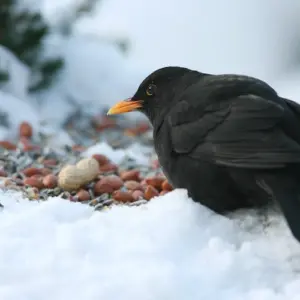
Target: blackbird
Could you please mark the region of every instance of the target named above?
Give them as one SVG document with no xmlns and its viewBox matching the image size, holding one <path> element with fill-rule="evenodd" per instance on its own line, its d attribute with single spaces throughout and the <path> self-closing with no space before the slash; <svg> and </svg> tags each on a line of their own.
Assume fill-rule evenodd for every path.
<svg viewBox="0 0 300 300">
<path fill-rule="evenodd" d="M 278 204 L 294 237 L 300 242 L 300 106 L 291 100 L 280 97 L 274 89 L 265 82 L 256 78 L 243 75 L 227 74 L 208 74 L 181 67 L 171 66 L 158 69 L 143 80 L 133 97 L 119 102 L 109 110 L 107 114 L 118 114 L 136 110 L 145 114 L 153 126 L 154 145 L 162 170 L 174 188 L 183 188 L 187 190 L 190 197 L 218 214 L 223 214 L 242 208 L 262 207 L 272 203 Z"/>
</svg>

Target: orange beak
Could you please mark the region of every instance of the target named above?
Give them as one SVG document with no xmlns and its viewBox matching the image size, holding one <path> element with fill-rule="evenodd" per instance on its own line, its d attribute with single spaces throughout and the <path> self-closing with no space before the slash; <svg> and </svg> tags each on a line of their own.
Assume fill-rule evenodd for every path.
<svg viewBox="0 0 300 300">
<path fill-rule="evenodd" d="M 113 106 L 111 107 L 107 113 L 107 115 L 120 114 L 121 114 L 133 111 L 141 107 L 142 107 L 142 100 L 137 100 L 131 101 L 130 97 L 129 99 L 124 100 L 117 103 Z"/>
</svg>

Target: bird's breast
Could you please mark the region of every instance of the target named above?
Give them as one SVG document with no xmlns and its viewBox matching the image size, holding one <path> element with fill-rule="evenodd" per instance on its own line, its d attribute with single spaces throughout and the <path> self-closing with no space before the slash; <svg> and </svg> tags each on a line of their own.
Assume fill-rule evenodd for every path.
<svg viewBox="0 0 300 300">
<path fill-rule="evenodd" d="M 168 127 L 164 124 L 156 134 L 154 134 L 154 144 L 156 153 L 158 157 L 158 160 L 163 171 L 166 176 L 171 180 L 172 170 L 175 168 L 177 159 L 177 155 L 175 155 L 172 147 L 172 143 L 169 132 Z"/>
</svg>

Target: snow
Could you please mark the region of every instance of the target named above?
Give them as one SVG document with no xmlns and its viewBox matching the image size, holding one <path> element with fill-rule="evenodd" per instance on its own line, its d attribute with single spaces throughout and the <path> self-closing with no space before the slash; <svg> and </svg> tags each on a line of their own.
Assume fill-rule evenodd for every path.
<svg viewBox="0 0 300 300">
<path fill-rule="evenodd" d="M 299 35 L 297 31 L 299 27 L 299 1 L 295 0 L 286 1 L 270 0 L 261 1 L 257 0 L 248 1 L 232 0 L 223 1 L 215 0 L 208 1 L 204 0 L 163 0 L 154 0 L 150 2 L 145 0 L 110 0 L 100 2 L 96 13 L 77 22 L 76 29 L 80 32 L 90 32 L 101 35 L 105 33 L 122 34 L 127 36 L 131 41 L 130 61 L 134 64 L 142 65 L 147 72 L 164 65 L 180 65 L 214 73 L 232 72 L 245 73 L 262 77 L 264 79 L 272 79 L 288 69 L 294 54 L 297 55 L 298 48 L 295 44 Z M 54 15 L 56 8 L 49 5 L 47 12 Z"/>
<path fill-rule="evenodd" d="M 29 81 L 29 71 L 27 67 L 11 52 L 1 45 L 0 46 L 0 58 L 1 56 L 0 64 L 0 70 L 9 73 L 9 79 L 1 89 L 2 90 L 9 93 L 18 98 L 25 99 L 27 98 L 27 89 Z"/>
<path fill-rule="evenodd" d="M 56 36 L 52 36 L 47 42 L 52 51 L 48 50 L 52 55 L 57 54 L 64 58 L 65 65 L 55 85 L 50 89 L 37 95 L 38 102 L 43 104 L 38 107 L 40 113 L 44 119 L 54 124 L 58 122 L 62 122 L 66 116 L 74 111 L 74 107 L 90 113 L 96 113 L 105 106 L 108 107 L 120 100 L 127 98 L 133 94 L 137 86 L 137 82 L 142 79 L 139 68 L 132 67 L 117 47 L 110 43 L 103 43 L 99 37 L 84 35 L 79 33 L 67 38 L 61 39 Z M 55 114 L 53 114 L 53 106 L 55 109 Z"/>
<path fill-rule="evenodd" d="M 25 201 L 18 193 L 1 194 L 1 201 L 5 206 L 0 219 L 0 299 L 6 300 L 35 299 L 71 299 L 76 300 L 89 299 L 153 299 L 158 300 L 175 299 L 233 299 L 294 300 L 299 299 L 300 287 L 300 276 L 297 270 L 297 261 L 299 264 L 299 248 L 291 237 L 283 221 L 277 217 L 270 219 L 274 224 L 263 231 L 255 214 L 246 218 L 250 230 L 245 230 L 239 223 L 246 215 L 237 216 L 232 220 L 216 215 L 187 197 L 185 190 L 177 190 L 162 197 L 158 197 L 144 206 L 136 207 L 115 207 L 108 211 L 94 213 L 92 208 L 78 203 L 72 203 L 57 197 L 45 202 Z"/>
<path fill-rule="evenodd" d="M 82 102 L 86 105 L 90 103 L 99 103 L 110 105 L 117 99 L 121 99 L 125 96 L 128 96 L 135 91 L 131 86 L 136 87 L 136 84 L 125 59 L 119 49 L 114 45 L 107 43 L 103 43 L 96 37 L 86 36 L 78 34 L 67 40 L 64 49 L 63 55 L 65 59 L 66 66 L 65 71 L 62 75 L 64 79 L 62 89 L 72 97 Z M 86 79 L 88 75 L 89 80 Z"/>
<path fill-rule="evenodd" d="M 119 164 L 127 157 L 134 159 L 138 164 L 143 165 L 149 165 L 150 161 L 146 157 L 148 148 L 143 149 L 140 145 L 136 144 L 133 144 L 127 148 L 125 149 L 117 149 L 115 150 L 106 143 L 102 142 L 100 142 L 90 147 L 85 151 L 81 155 L 85 157 L 90 157 L 94 154 L 102 154 L 106 156 L 113 162 L 116 164 Z"/>
</svg>

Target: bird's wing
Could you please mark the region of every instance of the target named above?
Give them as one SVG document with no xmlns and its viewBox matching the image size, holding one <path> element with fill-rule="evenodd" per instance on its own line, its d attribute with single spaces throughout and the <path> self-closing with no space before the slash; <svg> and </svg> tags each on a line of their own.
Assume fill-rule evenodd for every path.
<svg viewBox="0 0 300 300">
<path fill-rule="evenodd" d="M 230 98 L 229 98 L 203 105 L 203 101 L 198 101 L 199 105 L 194 101 L 189 102 L 182 100 L 173 108 L 168 116 L 168 122 L 170 126 L 172 144 L 174 151 L 178 154 L 184 154 L 193 158 L 213 160 L 216 164 L 235 167 L 254 168 L 276 168 L 290 162 L 300 162 L 300 146 L 282 130 L 280 123 L 285 112 L 283 107 L 260 96 L 249 94 Z"/>
</svg>

